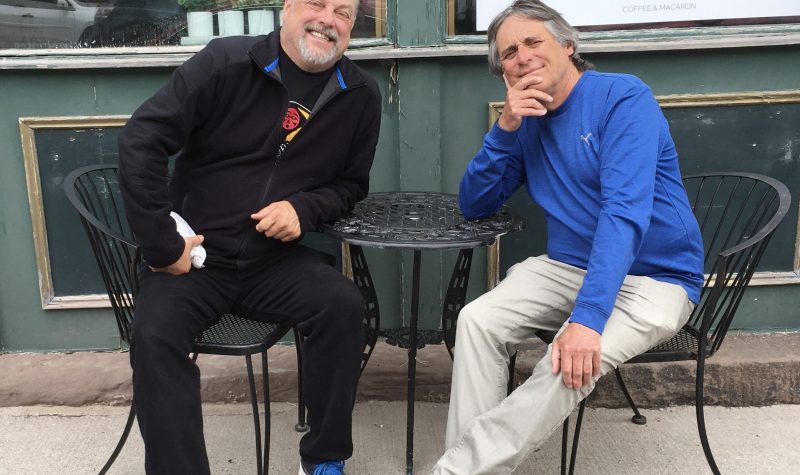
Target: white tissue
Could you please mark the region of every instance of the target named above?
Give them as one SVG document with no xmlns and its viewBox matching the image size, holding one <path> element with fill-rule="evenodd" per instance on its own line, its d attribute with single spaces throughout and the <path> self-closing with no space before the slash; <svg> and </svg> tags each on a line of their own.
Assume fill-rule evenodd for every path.
<svg viewBox="0 0 800 475">
<path fill-rule="evenodd" d="M 172 211 L 170 215 L 176 223 L 177 230 L 182 237 L 186 237 L 195 236 L 196 234 L 187 222 L 178 214 Z M 204 267 L 204 262 L 207 256 L 206 251 L 202 245 L 202 244 L 192 248 L 190 255 L 192 266 L 197 269 Z"/>
</svg>

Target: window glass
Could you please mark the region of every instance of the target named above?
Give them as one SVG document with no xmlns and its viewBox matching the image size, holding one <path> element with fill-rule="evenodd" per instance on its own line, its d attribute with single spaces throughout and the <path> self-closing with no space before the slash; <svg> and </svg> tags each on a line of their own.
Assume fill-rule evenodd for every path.
<svg viewBox="0 0 800 475">
<path fill-rule="evenodd" d="M 606 0 L 591 2 L 577 2 L 573 0 L 547 0 L 547 4 L 563 14 L 566 19 L 580 31 L 600 31 L 630 29 L 719 26 L 800 23 L 800 3 L 796 0 L 761 0 L 757 2 L 738 2 L 734 5 L 728 0 L 647 1 L 641 0 Z M 492 18 L 510 4 L 512 0 L 448 0 L 448 35 L 483 34 Z"/>
<path fill-rule="evenodd" d="M 387 8 L 386 5 L 387 0 L 359 0 L 359 5 L 357 17 L 351 37 L 354 38 L 381 38 L 387 36 L 386 21 Z"/>
<path fill-rule="evenodd" d="M 0 48 L 65 48 L 188 45 L 204 44 L 215 37 L 247 34 L 252 35 L 269 33 L 281 23 L 283 0 L 0 0 Z M 360 0 L 352 38 L 373 38 L 386 36 L 386 0 Z"/>
<path fill-rule="evenodd" d="M 476 29 L 476 0 L 448 0 L 448 35 L 452 36 L 457 35 L 466 35 L 482 33 Z"/>
</svg>

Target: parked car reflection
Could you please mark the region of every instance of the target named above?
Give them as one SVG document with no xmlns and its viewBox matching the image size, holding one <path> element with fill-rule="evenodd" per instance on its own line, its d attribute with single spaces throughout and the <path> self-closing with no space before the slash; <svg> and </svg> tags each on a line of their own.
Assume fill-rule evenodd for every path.
<svg viewBox="0 0 800 475">
<path fill-rule="evenodd" d="M 118 0 L 109 15 L 97 19 L 93 34 L 83 46 L 94 47 L 125 46 L 153 46 L 179 44 L 181 33 L 185 34 L 186 22 L 185 13 L 175 0 Z"/>
<path fill-rule="evenodd" d="M 101 4 L 75 0 L 0 0 L 0 48 L 44 48 L 73 47 L 80 44 L 93 34 L 93 28 L 97 18 L 103 18 L 109 14 L 112 9 Z"/>
<path fill-rule="evenodd" d="M 0 0 L 0 48 L 58 48 L 144 46 L 181 45 L 181 38 L 187 35 L 186 13 L 176 0 Z M 386 0 L 359 0 L 360 6 L 353 33 L 353 38 L 372 38 L 385 35 L 385 22 Z M 213 12 L 230 9 L 245 10 L 267 8 L 279 10 L 283 0 L 218 0 L 209 10 Z M 219 34 L 215 19 L 214 34 Z M 376 13 L 376 2 L 381 6 Z"/>
</svg>

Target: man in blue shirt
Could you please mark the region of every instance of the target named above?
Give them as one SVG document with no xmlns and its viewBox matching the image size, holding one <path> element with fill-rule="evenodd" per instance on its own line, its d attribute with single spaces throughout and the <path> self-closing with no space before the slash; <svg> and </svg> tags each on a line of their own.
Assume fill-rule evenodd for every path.
<svg viewBox="0 0 800 475">
<path fill-rule="evenodd" d="M 533 450 L 544 442 L 594 386 L 598 377 L 675 334 L 684 324 L 701 295 L 703 255 L 701 235 L 683 188 L 675 148 L 665 119 L 649 88 L 635 76 L 594 72 L 577 53 L 578 33 L 556 12 L 537 0 L 517 0 L 494 19 L 488 30 L 490 68 L 506 82 L 507 94 L 501 117 L 485 137 L 483 146 L 469 165 L 460 185 L 460 203 L 466 218 L 475 219 L 494 214 L 521 185 L 545 211 L 548 239 L 546 255 L 530 258 L 512 267 L 498 287 L 466 306 L 459 315 L 445 454 L 434 468 L 433 474 L 509 473 Z M 531 377 L 506 399 L 507 363 L 515 346 L 541 329 L 559 332 L 544 358 L 537 364 Z"/>
</svg>

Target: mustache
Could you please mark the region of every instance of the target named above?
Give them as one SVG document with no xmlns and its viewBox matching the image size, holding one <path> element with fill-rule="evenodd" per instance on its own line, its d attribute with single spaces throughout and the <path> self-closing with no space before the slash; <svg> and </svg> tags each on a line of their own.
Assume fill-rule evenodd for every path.
<svg viewBox="0 0 800 475">
<path fill-rule="evenodd" d="M 339 41 L 339 34 L 332 28 L 327 28 L 323 26 L 318 23 L 306 23 L 303 27 L 308 31 L 313 31 L 321 34 L 327 36 L 329 40 L 334 41 L 334 42 Z"/>
<path fill-rule="evenodd" d="M 323 26 L 317 23 L 306 23 L 304 26 L 305 30 L 311 32 L 311 31 L 319 33 L 325 36 L 330 40 L 335 42 L 339 42 L 339 36 L 335 29 Z"/>
</svg>

